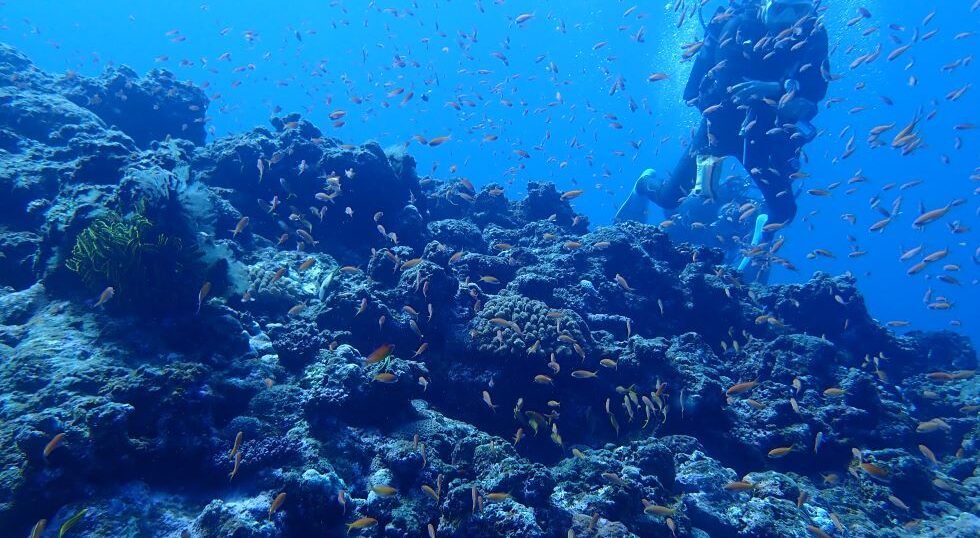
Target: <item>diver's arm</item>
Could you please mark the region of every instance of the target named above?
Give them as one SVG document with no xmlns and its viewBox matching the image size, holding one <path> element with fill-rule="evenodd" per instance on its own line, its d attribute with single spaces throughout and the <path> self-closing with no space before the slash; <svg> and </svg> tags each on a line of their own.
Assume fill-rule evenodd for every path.
<svg viewBox="0 0 980 538">
<path fill-rule="evenodd" d="M 783 91 L 792 94 L 792 99 L 781 99 L 779 107 L 780 114 L 783 119 L 794 122 L 810 121 L 816 116 L 818 109 L 816 104 L 825 97 L 828 89 L 827 73 L 829 73 L 828 48 L 828 38 L 824 28 L 820 25 L 812 34 L 808 43 L 806 59 L 794 74 L 782 81 Z"/>
<path fill-rule="evenodd" d="M 713 64 L 714 50 L 714 45 L 709 46 L 708 40 L 711 38 L 706 38 L 705 44 L 702 49 L 698 52 L 683 94 L 684 101 L 689 103 L 699 97 L 701 84 L 706 74 Z"/>
<path fill-rule="evenodd" d="M 727 24 L 723 19 L 717 16 L 726 10 L 719 7 L 705 31 L 704 41 L 701 49 L 696 56 L 691 72 L 684 90 L 683 97 L 685 102 L 693 105 L 700 96 L 701 86 L 704 78 L 712 67 L 716 64 L 716 59 L 720 36 L 724 35 Z"/>
<path fill-rule="evenodd" d="M 802 97 L 795 97 L 779 105 L 779 115 L 783 120 L 795 123 L 802 121 L 810 121 L 817 115 L 817 104 L 810 100 Z"/>
<path fill-rule="evenodd" d="M 805 99 L 815 104 L 824 99 L 827 93 L 828 87 L 827 75 L 829 75 L 828 44 L 828 37 L 825 29 L 821 26 L 813 32 L 809 39 L 807 59 L 803 63 L 794 77 L 798 85 L 797 97 Z"/>
</svg>

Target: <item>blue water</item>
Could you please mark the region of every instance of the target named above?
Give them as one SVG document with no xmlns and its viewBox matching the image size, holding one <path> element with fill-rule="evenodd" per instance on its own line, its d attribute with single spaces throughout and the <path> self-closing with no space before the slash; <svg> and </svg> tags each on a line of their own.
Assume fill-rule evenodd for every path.
<svg viewBox="0 0 980 538">
<path fill-rule="evenodd" d="M 691 64 L 680 62 L 681 44 L 697 40 L 702 32 L 697 20 L 688 19 L 679 28 L 672 3 L 643 4 L 624 17 L 632 2 L 566 0 L 550 2 L 483 1 L 397 2 L 134 2 L 103 0 L 98 2 L 30 0 L 0 3 L 0 39 L 22 49 L 41 69 L 95 75 L 110 64 L 127 64 L 139 72 L 161 67 L 203 86 L 212 98 L 208 128 L 213 138 L 263 125 L 276 110 L 300 112 L 331 135 L 353 144 L 374 138 L 386 146 L 407 142 L 421 172 L 443 177 L 466 177 L 478 185 L 497 182 L 516 196 L 530 178 L 555 181 L 561 189 L 584 188 L 588 193 L 574 202 L 596 226 L 608 223 L 638 174 L 646 167 L 670 168 L 698 115 L 684 106 L 680 96 Z M 797 221 L 785 231 L 787 242 L 781 253 L 798 267 L 798 272 L 775 270 L 772 282 L 802 281 L 815 271 L 856 274 L 872 315 L 882 321 L 907 320 L 911 329 L 956 329 L 980 342 L 976 229 L 953 235 L 947 226 L 957 220 L 964 229 L 976 226 L 979 157 L 977 130 L 956 130 L 957 125 L 980 122 L 980 88 L 972 87 L 955 103 L 945 98 L 951 91 L 979 82 L 971 56 L 977 48 L 980 15 L 970 1 L 928 2 L 855 2 L 831 0 L 824 18 L 830 35 L 832 72 L 840 76 L 830 91 L 815 122 L 823 133 L 807 150 L 805 189 L 822 189 L 842 181 L 829 198 L 802 194 Z M 907 157 L 889 147 L 870 149 L 865 139 L 873 126 L 894 121 L 898 126 L 881 137 L 887 141 L 917 114 L 937 113 L 918 127 L 926 146 Z M 922 244 L 924 254 L 949 247 L 949 257 L 914 276 L 905 275 L 912 262 L 899 262 L 900 252 Z M 901 213 L 882 233 L 870 233 L 867 228 L 882 217 L 868 202 L 877 195 L 886 209 L 901 195 Z M 921 231 L 911 226 L 920 209 L 940 208 L 958 197 L 967 201 Z M 892 62 L 885 59 L 892 50 L 935 28 L 940 31 Z M 883 53 L 875 62 L 850 70 L 849 63 L 880 45 Z M 927 291 L 954 304 L 947 312 L 927 309 Z M 412 137 L 452 136 L 438 148 L 419 145 Z M 845 194 L 849 177 L 866 176 L 852 195 Z M 346 110 L 343 126 L 331 127 L 330 113 Z M 851 135 L 857 150 L 848 159 L 840 158 Z M 847 26 L 864 5 L 872 16 Z M 646 82 L 652 72 L 669 73 L 668 81 Z M 943 272 L 956 277 L 960 286 L 936 279 Z M 898 186 L 913 179 L 924 183 L 901 192 Z M 818 247 L 836 256 L 807 258 Z M 621 77 L 626 88 L 611 95 L 610 88 Z M 840 217 L 847 212 L 858 218 L 853 226 Z M 525 12 L 534 16 L 520 25 L 514 19 Z M 867 254 L 849 258 L 851 245 Z M 924 17 L 935 9 L 935 19 L 923 26 Z M 959 265 L 960 271 L 943 271 L 945 264 Z"/>
</svg>

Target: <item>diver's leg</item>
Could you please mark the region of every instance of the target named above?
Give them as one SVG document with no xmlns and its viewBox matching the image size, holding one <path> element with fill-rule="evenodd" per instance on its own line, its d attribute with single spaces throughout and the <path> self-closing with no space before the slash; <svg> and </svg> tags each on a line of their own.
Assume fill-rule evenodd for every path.
<svg viewBox="0 0 980 538">
<path fill-rule="evenodd" d="M 767 165 L 763 170 L 762 179 L 759 183 L 759 188 L 762 193 L 769 211 L 769 222 L 773 224 L 789 225 L 796 216 L 797 208 L 795 197 L 792 187 L 792 176 L 799 171 L 800 163 L 799 158 L 800 146 L 788 138 L 781 138 L 771 146 Z M 763 240 L 770 241 L 775 231 L 766 234 Z"/>
<path fill-rule="evenodd" d="M 740 122 L 744 117 L 735 112 L 723 112 L 714 114 L 712 121 L 703 120 L 698 133 L 695 137 L 698 143 L 692 143 L 692 149 L 691 154 L 696 158 L 696 169 L 694 184 L 690 191 L 691 195 L 705 198 L 711 201 L 718 201 L 718 187 L 722 172 L 724 159 L 729 156 L 741 156 L 743 147 Z"/>
<path fill-rule="evenodd" d="M 645 170 L 637 180 L 627 199 L 617 212 L 613 222 L 631 220 L 647 223 L 651 201 L 661 208 L 670 209 L 676 208 L 688 193 L 693 185 L 697 167 L 696 156 L 707 144 L 707 128 L 706 123 L 703 119 L 700 126 L 694 136 L 688 149 L 684 151 L 671 173 L 665 176 L 652 169 Z"/>
<path fill-rule="evenodd" d="M 659 199 L 658 204 L 666 208 L 675 208 L 690 192 L 695 183 L 697 171 L 697 157 L 708 148 L 708 122 L 702 118 L 698 129 L 693 136 L 690 145 L 680 158 L 671 172 L 662 184 L 659 190 Z"/>
<path fill-rule="evenodd" d="M 782 139 L 765 144 L 760 140 L 749 139 L 743 154 L 743 164 L 747 170 L 755 170 L 753 177 L 766 202 L 767 213 L 758 216 L 752 242 L 753 246 L 772 241 L 777 230 L 787 225 L 795 218 L 797 207 L 791 184 L 791 175 L 799 169 L 798 146 L 789 139 Z M 739 266 L 743 271 L 743 279 L 749 281 L 768 282 L 770 260 L 762 257 L 753 260 L 743 259 Z M 768 231 L 764 229 L 767 224 L 783 226 L 770 227 Z"/>
<path fill-rule="evenodd" d="M 789 225 L 794 220 L 797 210 L 795 198 L 791 188 L 789 177 L 774 174 L 768 177 L 768 184 L 760 187 L 769 210 L 769 222 L 775 224 Z M 770 241 L 775 232 L 769 232 L 763 237 L 764 241 Z"/>
<path fill-rule="evenodd" d="M 722 170 L 722 163 L 725 158 L 711 155 L 699 155 L 696 159 L 696 177 L 695 182 L 691 191 L 691 195 L 696 196 L 702 196 L 713 201 L 716 200 L 719 181 Z"/>
<path fill-rule="evenodd" d="M 757 216 L 750 245 L 756 245 L 761 243 L 764 232 L 764 228 L 768 222 L 768 214 L 761 214 Z M 749 257 L 743 256 L 737 267 L 740 271 L 745 272 L 749 269 L 752 260 Z M 757 278 L 752 278 L 747 281 L 753 281 Z M 758 272 L 756 272 L 754 276 L 759 277 Z M 766 281 L 768 277 L 768 274 L 766 274 Z"/>
<path fill-rule="evenodd" d="M 648 222 L 649 209 L 651 197 L 647 187 L 652 177 L 655 177 L 656 171 L 652 169 L 646 169 L 637 180 L 634 186 L 626 200 L 618 210 L 614 218 L 614 222 L 633 221 L 644 223 Z"/>
<path fill-rule="evenodd" d="M 765 243 L 771 243 L 777 230 L 783 226 L 766 228 L 767 224 L 777 224 L 788 225 L 796 215 L 796 203 L 790 185 L 789 178 L 778 174 L 767 174 L 766 181 L 758 183 L 766 202 L 768 213 L 758 215 L 752 241 L 753 246 Z M 755 259 L 743 258 L 738 268 L 743 271 L 743 279 L 747 282 L 759 282 L 763 284 L 768 283 L 769 275 L 773 259 L 768 255 L 755 257 Z"/>
<path fill-rule="evenodd" d="M 768 203 L 770 196 L 766 194 L 769 188 L 772 173 L 769 169 L 769 152 L 772 148 L 765 140 L 749 135 L 741 138 L 743 145 L 739 160 L 759 189 Z M 756 254 L 752 257 L 743 256 L 737 266 L 742 273 L 742 280 L 748 283 L 754 282 L 767 283 L 769 275 L 769 257 Z M 769 213 L 762 213 L 757 216 L 748 250 L 756 250 L 753 248 L 770 240 L 774 232 L 766 232 L 765 228 L 767 224 L 774 222 Z"/>
</svg>

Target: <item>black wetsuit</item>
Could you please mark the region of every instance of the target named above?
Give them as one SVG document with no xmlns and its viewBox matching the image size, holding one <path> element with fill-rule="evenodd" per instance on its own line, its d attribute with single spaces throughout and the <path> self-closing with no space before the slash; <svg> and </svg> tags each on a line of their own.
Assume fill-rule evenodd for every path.
<svg viewBox="0 0 980 538">
<path fill-rule="evenodd" d="M 661 195 L 661 205 L 676 206 L 681 198 L 689 193 L 696 177 L 696 159 L 697 155 L 735 156 L 752 176 L 765 198 L 771 223 L 789 223 L 796 214 L 796 203 L 791 187 L 792 175 L 799 170 L 801 148 L 810 139 L 794 126 L 799 119 L 809 121 L 815 114 L 815 108 L 801 117 L 788 118 L 776 105 L 759 102 L 749 105 L 754 123 L 744 136 L 740 132 L 746 121 L 747 107 L 734 104 L 729 87 L 742 82 L 755 80 L 781 83 L 794 79 L 798 85 L 796 95 L 816 104 L 826 96 L 828 65 L 828 37 L 825 29 L 811 16 L 782 37 L 770 36 L 757 8 L 749 8 L 725 20 L 717 20 L 709 25 L 704 44 L 699 52 L 685 91 L 685 100 L 698 106 L 701 111 L 721 105 L 702 119 L 689 147 L 671 174 Z M 785 92 L 782 88 L 774 98 L 777 102 Z"/>
</svg>

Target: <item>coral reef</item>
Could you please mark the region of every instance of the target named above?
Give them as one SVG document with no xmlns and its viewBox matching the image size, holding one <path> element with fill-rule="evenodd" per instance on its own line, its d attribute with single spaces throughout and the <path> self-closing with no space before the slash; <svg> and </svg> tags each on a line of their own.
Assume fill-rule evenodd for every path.
<svg viewBox="0 0 980 538">
<path fill-rule="evenodd" d="M 276 117 L 265 127 L 203 143 L 204 95 L 162 71 L 139 77 L 123 67 L 95 79 L 57 79 L 36 69 L 20 53 L 0 45 L 0 183 L 9 194 L 0 201 L 0 490 L 0 527 L 23 536 L 42 518 L 51 533 L 83 509 L 69 536 L 402 536 L 539 537 L 580 536 L 971 536 L 979 526 L 977 358 L 968 341 L 949 332 L 896 335 L 869 316 L 854 278 L 816 274 L 803 285 L 745 286 L 717 250 L 672 242 L 659 227 L 630 223 L 594 228 L 552 184 L 532 181 L 519 201 L 493 183 L 477 191 L 468 182 L 417 176 L 411 156 L 370 143 L 353 147 L 328 137 L 298 114 Z M 198 267 L 184 272 L 177 252 L 144 252 L 161 234 L 193 251 Z M 107 308 L 91 308 L 94 289 L 118 286 Z M 130 96 L 123 107 L 112 104 L 120 90 Z M 142 272 L 151 256 L 157 277 Z M 110 308 L 126 299 L 135 309 Z M 152 324 L 135 314 L 156 313 Z M 134 125 L 126 117 L 153 118 Z"/>
</svg>

